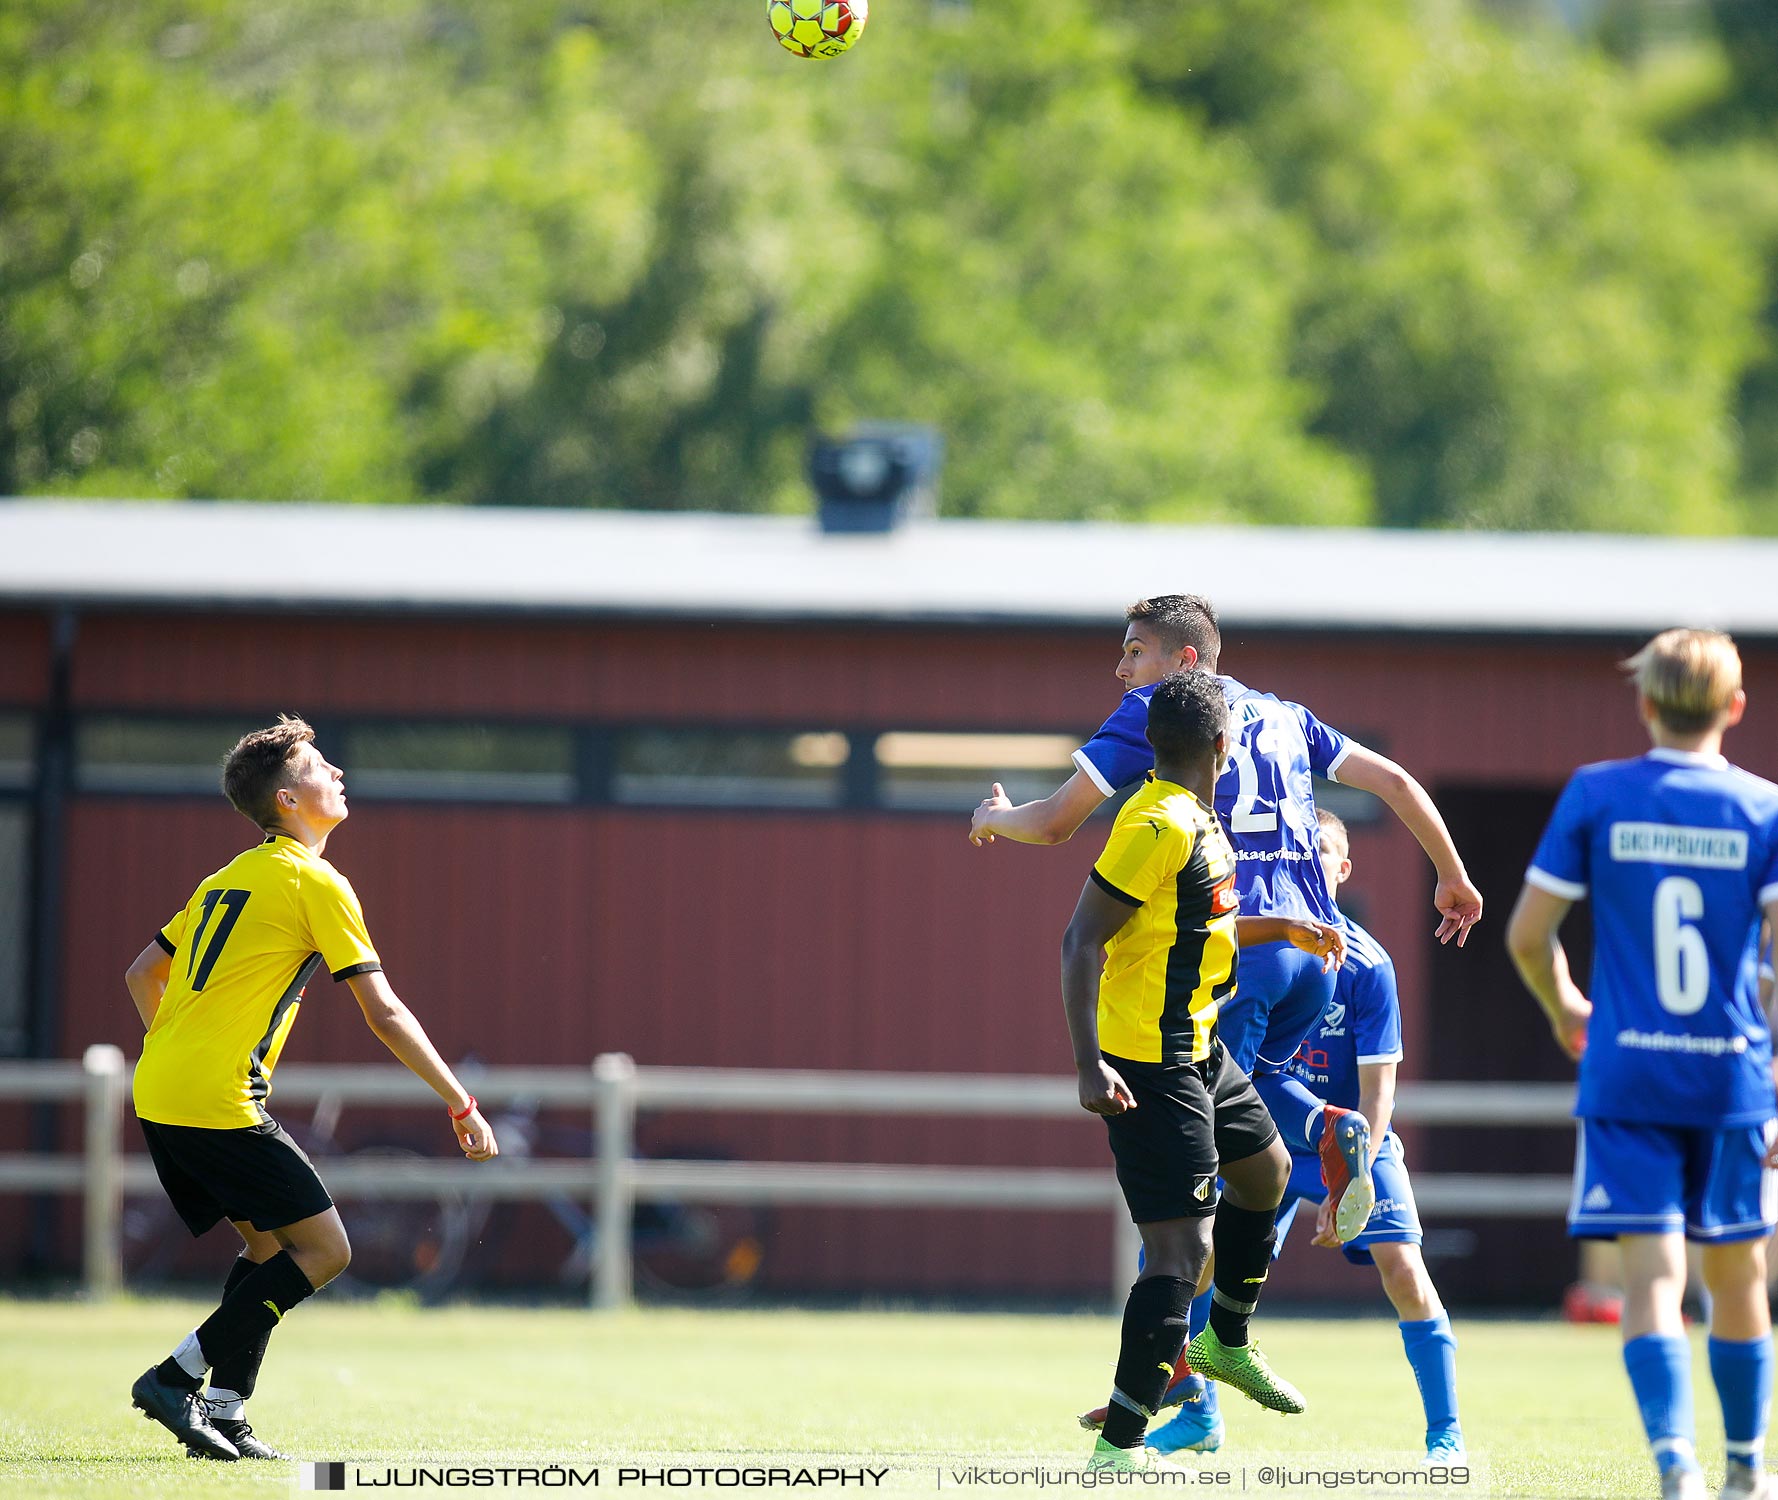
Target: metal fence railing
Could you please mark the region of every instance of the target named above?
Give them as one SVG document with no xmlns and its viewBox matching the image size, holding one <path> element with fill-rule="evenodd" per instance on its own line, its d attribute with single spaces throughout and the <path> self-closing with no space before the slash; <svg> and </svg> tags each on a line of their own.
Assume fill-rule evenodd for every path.
<svg viewBox="0 0 1778 1500">
<path fill-rule="evenodd" d="M 1063 1077 L 638 1067 L 624 1054 L 601 1054 L 589 1067 L 490 1067 L 467 1079 L 482 1102 L 585 1107 L 594 1126 L 590 1156 L 503 1161 L 500 1171 L 480 1171 L 459 1160 L 321 1160 L 318 1165 L 335 1197 L 426 1198 L 445 1191 L 468 1198 L 547 1199 L 566 1193 L 590 1204 L 599 1226 L 629 1229 L 638 1202 L 675 1202 L 1082 1210 L 1106 1213 L 1111 1226 L 1113 1306 L 1122 1304 L 1137 1241 L 1110 1170 L 880 1164 L 639 1159 L 634 1155 L 635 1121 L 642 1111 L 1072 1118 L 1079 1112 L 1074 1081 Z M 79 1061 L 0 1062 L 0 1101 L 84 1101 L 84 1144 L 80 1153 L 0 1153 L 0 1193 L 77 1194 L 83 1199 L 83 1282 L 88 1295 L 106 1297 L 121 1288 L 120 1207 L 124 1192 L 151 1192 L 157 1183 L 148 1157 L 122 1149 L 129 1065 L 118 1047 L 97 1044 Z M 1400 1087 L 1394 1119 L 1403 1124 L 1514 1127 L 1569 1124 L 1573 1085 L 1521 1083 L 1419 1083 Z M 1417 1174 L 1414 1193 L 1424 1216 L 1544 1217 L 1565 1210 L 1571 1192 L 1566 1175 Z M 401 1067 L 385 1065 L 290 1065 L 278 1071 L 279 1101 L 434 1105 L 432 1090 Z M 631 1238 L 628 1232 L 600 1232 L 594 1246 L 588 1297 L 595 1308 L 619 1307 L 631 1297 Z"/>
</svg>

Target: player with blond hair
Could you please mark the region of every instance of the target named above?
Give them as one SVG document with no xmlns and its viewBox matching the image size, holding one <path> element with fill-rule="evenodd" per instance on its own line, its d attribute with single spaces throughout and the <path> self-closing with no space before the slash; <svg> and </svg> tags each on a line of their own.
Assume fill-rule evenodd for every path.
<svg viewBox="0 0 1778 1500">
<path fill-rule="evenodd" d="M 1758 1500 L 1773 1493 L 1763 1463 L 1774 1366 L 1764 1249 L 1778 1218 L 1771 1022 L 1759 999 L 1761 921 L 1778 919 L 1778 787 L 1733 766 L 1720 753 L 1724 732 L 1741 721 L 1746 703 L 1739 654 L 1727 634 L 1678 628 L 1658 635 L 1626 663 L 1653 748 L 1637 758 L 1581 767 L 1561 794 L 1509 923 L 1508 944 L 1520 974 L 1543 1008 L 1559 1046 L 1579 1063 L 1577 1158 L 1569 1225 L 1574 1237 L 1618 1240 L 1624 1272 L 1623 1357 L 1666 1500 L 1702 1500 L 1706 1488 L 1695 1452 L 1690 1354 L 1681 1312 L 1688 1240 L 1699 1243 L 1711 1304 L 1708 1356 L 1727 1438 L 1722 1500 Z M 1572 977 L 1558 931 L 1573 902 L 1591 897 L 1596 953 L 1588 993 Z"/>
</svg>

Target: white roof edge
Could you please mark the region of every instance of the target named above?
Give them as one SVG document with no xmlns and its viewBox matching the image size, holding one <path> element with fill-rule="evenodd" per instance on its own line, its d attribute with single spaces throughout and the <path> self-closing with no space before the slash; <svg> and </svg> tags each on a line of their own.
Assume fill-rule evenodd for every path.
<svg viewBox="0 0 1778 1500">
<path fill-rule="evenodd" d="M 1192 591 L 1212 597 L 1229 627 L 1613 636 L 1689 623 L 1778 638 L 1778 540 L 914 519 L 890 534 L 825 535 L 810 516 L 273 503 L 0 499 L 0 607 L 55 604 L 160 607 L 262 607 L 364 611 L 563 613 L 638 617 L 1107 624 L 1143 594 Z"/>
</svg>

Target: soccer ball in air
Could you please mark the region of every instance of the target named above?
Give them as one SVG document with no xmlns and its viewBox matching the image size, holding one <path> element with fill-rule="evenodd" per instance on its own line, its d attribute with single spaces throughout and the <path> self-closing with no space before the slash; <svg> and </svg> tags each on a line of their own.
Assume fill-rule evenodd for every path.
<svg viewBox="0 0 1778 1500">
<path fill-rule="evenodd" d="M 768 0 L 768 20 L 774 35 L 783 47 L 801 57 L 824 58 L 837 56 L 852 47 L 864 30 L 868 16 L 868 0 Z"/>
</svg>

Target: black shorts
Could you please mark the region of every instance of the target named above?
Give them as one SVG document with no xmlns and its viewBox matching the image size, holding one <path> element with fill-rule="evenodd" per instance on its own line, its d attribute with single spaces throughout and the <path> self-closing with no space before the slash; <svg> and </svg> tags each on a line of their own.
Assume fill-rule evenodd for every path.
<svg viewBox="0 0 1778 1500">
<path fill-rule="evenodd" d="M 1279 1133 L 1251 1082 L 1217 1041 L 1209 1059 L 1200 1064 L 1158 1064 L 1132 1061 L 1105 1054 L 1105 1061 L 1125 1079 L 1139 1107 L 1105 1118 L 1119 1182 L 1135 1224 L 1212 1215 L 1218 1203 L 1217 1176 L 1222 1161 L 1237 1161 L 1266 1149 Z"/>
<path fill-rule="evenodd" d="M 276 1121 L 235 1129 L 199 1128 L 139 1120 L 160 1181 L 179 1215 L 194 1236 L 201 1235 L 222 1219 L 250 1222 L 256 1230 L 271 1231 L 327 1211 L 334 1204 L 306 1154 Z"/>
</svg>

